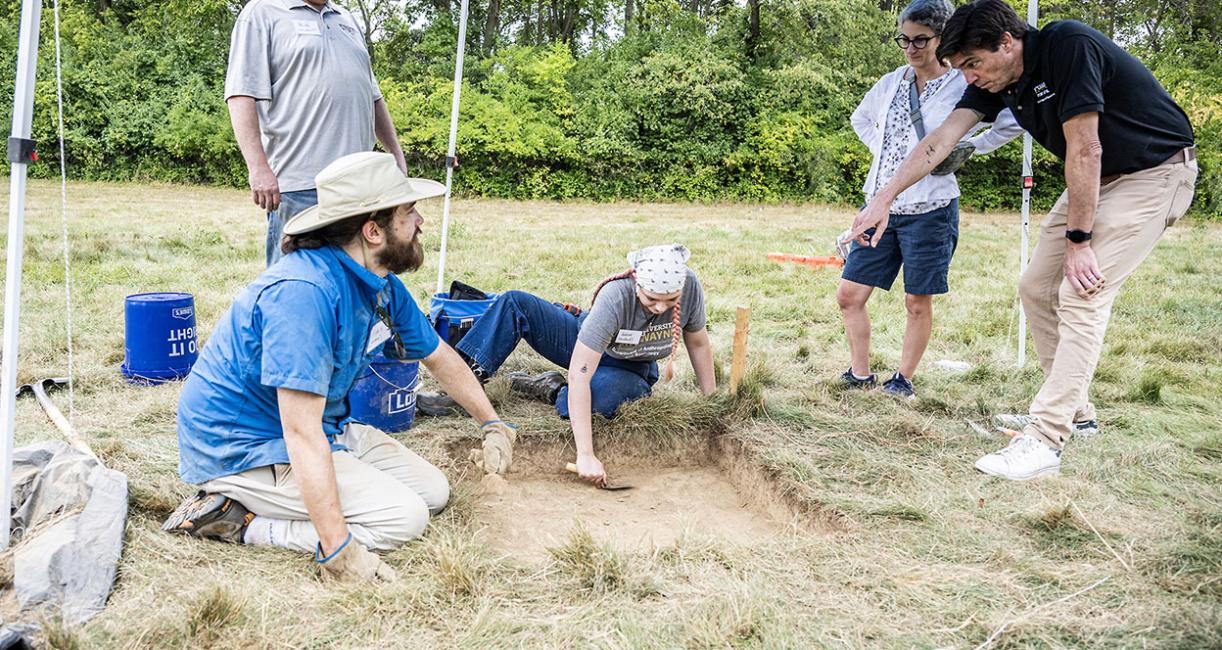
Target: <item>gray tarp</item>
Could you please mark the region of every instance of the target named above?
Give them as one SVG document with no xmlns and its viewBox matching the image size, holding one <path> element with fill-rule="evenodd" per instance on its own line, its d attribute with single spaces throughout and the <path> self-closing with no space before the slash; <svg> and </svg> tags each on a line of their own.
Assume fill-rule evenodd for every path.
<svg viewBox="0 0 1222 650">
<path fill-rule="evenodd" d="M 128 501 L 127 480 L 125 474 L 106 468 L 95 458 L 61 441 L 50 441 L 15 449 L 13 463 L 12 527 L 14 544 L 14 589 L 23 611 L 37 606 L 58 610 L 65 625 L 83 624 L 103 609 L 114 581 L 122 548 Z"/>
</svg>

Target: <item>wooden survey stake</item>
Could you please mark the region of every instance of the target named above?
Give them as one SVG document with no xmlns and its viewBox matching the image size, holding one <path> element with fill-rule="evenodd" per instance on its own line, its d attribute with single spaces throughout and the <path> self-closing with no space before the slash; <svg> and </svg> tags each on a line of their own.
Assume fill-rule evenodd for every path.
<svg viewBox="0 0 1222 650">
<path fill-rule="evenodd" d="M 736 395 L 740 382 L 745 371 L 748 337 L 750 308 L 741 306 L 737 309 L 729 390 L 731 395 Z"/>
</svg>

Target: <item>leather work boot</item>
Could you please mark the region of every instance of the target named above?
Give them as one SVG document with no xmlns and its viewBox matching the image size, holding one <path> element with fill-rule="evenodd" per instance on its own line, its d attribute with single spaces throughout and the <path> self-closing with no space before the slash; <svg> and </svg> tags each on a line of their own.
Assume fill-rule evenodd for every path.
<svg viewBox="0 0 1222 650">
<path fill-rule="evenodd" d="M 534 376 L 524 372 L 517 372 L 509 373 L 511 391 L 530 399 L 542 401 L 548 404 L 555 404 L 560 389 L 568 384 L 564 376 L 560 371 L 548 371 Z"/>
</svg>

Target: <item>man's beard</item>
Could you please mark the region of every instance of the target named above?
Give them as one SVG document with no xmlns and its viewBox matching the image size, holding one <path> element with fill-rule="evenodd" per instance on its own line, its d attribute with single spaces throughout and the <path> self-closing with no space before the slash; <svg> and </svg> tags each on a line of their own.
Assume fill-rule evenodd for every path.
<svg viewBox="0 0 1222 650">
<path fill-rule="evenodd" d="M 380 251 L 375 254 L 375 259 L 379 265 L 387 269 L 395 275 L 418 270 L 424 261 L 424 250 L 417 237 L 421 231 L 417 228 L 410 241 L 404 241 L 396 235 L 393 229 L 386 229 L 387 237 L 387 245 Z"/>
</svg>

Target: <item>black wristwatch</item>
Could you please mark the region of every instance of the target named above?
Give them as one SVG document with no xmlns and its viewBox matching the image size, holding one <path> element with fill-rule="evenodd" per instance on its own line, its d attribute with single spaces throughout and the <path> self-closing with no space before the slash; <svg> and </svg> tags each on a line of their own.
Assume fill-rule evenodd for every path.
<svg viewBox="0 0 1222 650">
<path fill-rule="evenodd" d="M 1090 231 L 1086 231 L 1075 229 L 1066 230 L 1065 236 L 1071 243 L 1083 243 L 1092 239 L 1092 234 Z"/>
</svg>

